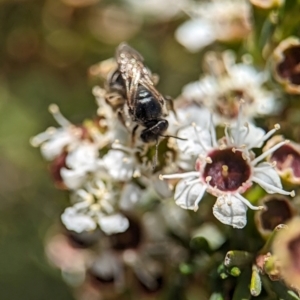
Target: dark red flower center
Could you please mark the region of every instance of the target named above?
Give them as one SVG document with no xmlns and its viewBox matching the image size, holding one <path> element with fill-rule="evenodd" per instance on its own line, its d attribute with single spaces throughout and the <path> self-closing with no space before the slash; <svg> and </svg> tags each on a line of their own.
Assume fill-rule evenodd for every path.
<svg viewBox="0 0 300 300">
<path fill-rule="evenodd" d="M 129 249 L 137 249 L 142 241 L 142 228 L 140 222 L 136 219 L 131 216 L 125 216 L 127 217 L 129 222 L 129 226 L 127 230 L 124 232 L 113 234 L 109 236 L 112 248 L 115 250 L 122 251 Z"/>
<path fill-rule="evenodd" d="M 295 177 L 300 177 L 300 154 L 294 149 L 289 145 L 284 145 L 277 150 L 273 153 L 271 159 L 272 161 L 276 161 L 276 165 L 277 169 L 282 170 L 286 169 L 287 168 L 291 168 Z"/>
<path fill-rule="evenodd" d="M 261 220 L 262 226 L 264 230 L 273 231 L 274 229 L 277 225 L 286 223 L 293 215 L 291 208 L 288 203 L 284 198 L 274 197 L 275 198 L 265 202 L 264 205 L 268 208 L 262 212 L 261 215 Z"/>
<path fill-rule="evenodd" d="M 280 76 L 287 79 L 292 83 L 296 85 L 300 85 L 300 46 L 292 46 L 284 51 L 284 59 L 277 67 L 277 71 Z"/>
<path fill-rule="evenodd" d="M 251 174 L 251 169 L 248 163 L 243 159 L 241 151 L 235 151 L 234 153 L 232 148 L 228 148 L 223 150 L 216 150 L 209 154 L 209 156 L 213 163 L 207 163 L 205 167 L 203 176 L 205 180 L 210 177 L 209 185 L 218 189 L 222 191 L 235 191 L 245 183 L 249 178 Z"/>
</svg>

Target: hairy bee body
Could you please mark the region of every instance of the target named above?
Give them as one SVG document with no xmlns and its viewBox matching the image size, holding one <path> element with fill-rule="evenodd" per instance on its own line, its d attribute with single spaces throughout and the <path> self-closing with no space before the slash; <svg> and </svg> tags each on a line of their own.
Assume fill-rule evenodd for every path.
<svg viewBox="0 0 300 300">
<path fill-rule="evenodd" d="M 117 70 L 111 75 L 108 84 L 111 92 L 107 99 L 107 101 L 117 108 L 127 105 L 129 114 L 133 122 L 137 124 L 133 133 L 135 132 L 137 126 L 141 126 L 146 128 L 142 130 L 140 137 L 142 141 L 146 143 L 151 142 L 158 142 L 159 137 L 168 129 L 168 121 L 163 118 L 167 116 L 166 102 L 165 98 L 159 93 L 155 87 L 153 78 L 150 70 L 144 65 L 142 56 L 135 50 L 123 42 L 116 50 L 116 59 L 118 66 Z"/>
</svg>

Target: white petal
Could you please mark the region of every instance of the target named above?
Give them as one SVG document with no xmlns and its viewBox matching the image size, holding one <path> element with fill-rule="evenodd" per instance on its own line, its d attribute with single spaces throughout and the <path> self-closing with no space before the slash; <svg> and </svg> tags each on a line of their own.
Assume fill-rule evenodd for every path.
<svg viewBox="0 0 300 300">
<path fill-rule="evenodd" d="M 231 225 L 235 228 L 242 228 L 246 225 L 247 221 L 247 206 L 241 201 L 237 198 L 232 195 L 230 195 L 230 200 L 227 195 L 226 196 L 222 196 L 218 198 L 214 206 L 213 207 L 213 213 L 216 218 L 221 222 L 227 225 Z"/>
<path fill-rule="evenodd" d="M 243 126 L 242 126 L 238 128 L 238 132 L 237 134 L 237 129 L 236 127 L 232 128 L 231 132 L 233 137 L 236 137 L 238 133 L 239 135 L 239 141 L 235 141 L 236 143 L 240 144 L 236 146 L 239 146 L 244 145 L 250 149 L 253 148 L 258 148 L 262 147 L 263 143 L 262 137 L 263 138 L 265 134 L 265 131 L 261 128 L 257 127 L 254 125 L 248 122 L 247 127 Z"/>
<path fill-rule="evenodd" d="M 189 179 L 185 179 L 180 181 L 179 181 L 177 185 L 176 186 L 174 198 L 177 205 L 185 209 L 196 210 L 198 206 L 199 201 L 200 202 L 205 192 L 206 188 L 201 182 L 197 183 L 191 186 L 187 186 L 186 183 Z M 196 203 L 196 199 L 197 201 L 198 203 Z"/>
<path fill-rule="evenodd" d="M 74 141 L 74 136 L 67 131 L 65 130 L 57 130 L 50 139 L 41 146 L 41 152 L 42 154 L 45 159 L 50 161 L 54 159 L 57 156 L 62 153 L 64 147 Z"/>
<path fill-rule="evenodd" d="M 124 216 L 120 214 L 116 214 L 108 216 L 100 215 L 99 216 L 98 222 L 103 232 L 104 232 L 108 235 L 123 232 L 127 230 L 129 226 L 129 222 L 127 218 Z"/>
<path fill-rule="evenodd" d="M 184 23 L 176 30 L 175 35 L 177 41 L 185 47 L 191 52 L 196 52 L 199 50 L 215 41 L 216 37 L 213 29 L 211 25 L 203 20 L 199 19 L 195 19 L 193 20 L 189 20 Z"/>
<path fill-rule="evenodd" d="M 62 223 L 65 225 L 68 230 L 71 230 L 79 233 L 85 231 L 90 231 L 95 229 L 96 228 L 96 224 L 94 220 L 89 216 L 82 213 L 79 213 L 74 207 L 70 207 L 66 209 L 65 209 L 64 213 L 61 216 Z"/>
<path fill-rule="evenodd" d="M 82 143 L 74 150 L 69 153 L 66 159 L 66 164 L 69 168 L 74 169 L 79 169 L 79 168 L 86 171 L 91 171 L 95 170 L 97 165 L 98 151 L 97 147 L 94 144 L 90 143 Z"/>
<path fill-rule="evenodd" d="M 61 176 L 65 185 L 70 189 L 76 189 L 82 186 L 82 185 L 86 178 L 86 172 L 83 170 L 79 169 L 71 170 L 64 168 L 63 167 L 60 171 Z"/>
<path fill-rule="evenodd" d="M 200 127 L 188 126 L 178 131 L 178 136 L 181 137 L 185 138 L 187 140 L 181 140 L 177 139 L 176 141 L 180 151 L 185 153 L 186 154 L 194 155 L 198 156 L 198 155 L 203 153 L 203 154 L 207 152 L 207 150 L 211 148 L 211 135 L 209 131 L 205 129 L 200 130 Z M 197 129 L 197 134 L 196 132 Z"/>
<path fill-rule="evenodd" d="M 282 187 L 281 181 L 279 176 L 275 169 L 271 167 L 270 163 L 264 162 L 255 167 L 254 170 L 254 174 L 253 176 L 258 178 L 261 181 L 259 183 L 263 189 L 265 189 L 268 193 L 272 194 L 276 192 L 268 185 L 270 185 L 281 189 Z M 265 167 L 270 166 L 270 169 Z M 262 184 L 266 182 L 266 185 Z M 255 180 L 256 179 L 252 180 L 255 181 Z"/>
<path fill-rule="evenodd" d="M 119 205 L 122 210 L 128 210 L 132 209 L 141 198 L 142 194 L 142 190 L 135 184 L 129 183 L 130 184 L 126 184 L 126 185 L 123 189 Z"/>
<path fill-rule="evenodd" d="M 119 150 L 111 150 L 103 157 L 103 161 L 106 168 L 109 174 L 113 179 L 121 181 L 127 181 L 131 179 L 134 171 L 134 162 L 132 157 Z"/>
</svg>

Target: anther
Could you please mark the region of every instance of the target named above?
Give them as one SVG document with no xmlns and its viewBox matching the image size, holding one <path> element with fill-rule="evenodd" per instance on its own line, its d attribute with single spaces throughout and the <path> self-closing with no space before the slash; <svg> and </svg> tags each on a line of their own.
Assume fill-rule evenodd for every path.
<svg viewBox="0 0 300 300">
<path fill-rule="evenodd" d="M 57 105 L 55 104 L 50 104 L 48 109 L 51 114 L 55 114 L 55 113 L 59 112 L 59 109 Z"/>
<path fill-rule="evenodd" d="M 212 179 L 212 177 L 211 176 L 207 176 L 205 179 L 205 180 L 208 184 Z"/>
<path fill-rule="evenodd" d="M 223 165 L 222 168 L 222 176 L 227 177 L 228 175 L 228 166 L 227 165 Z"/>
<path fill-rule="evenodd" d="M 162 174 L 159 175 L 159 180 L 162 180 L 163 182 L 164 179 Z"/>
<path fill-rule="evenodd" d="M 205 159 L 206 163 L 211 164 L 212 162 L 212 161 L 211 157 L 206 157 Z"/>
<path fill-rule="evenodd" d="M 279 130 L 281 128 L 280 125 L 281 124 L 275 124 L 274 127 L 274 129 Z"/>
<path fill-rule="evenodd" d="M 291 191 L 290 196 L 293 197 L 295 196 L 295 191 L 293 191 L 295 190 Z"/>
</svg>

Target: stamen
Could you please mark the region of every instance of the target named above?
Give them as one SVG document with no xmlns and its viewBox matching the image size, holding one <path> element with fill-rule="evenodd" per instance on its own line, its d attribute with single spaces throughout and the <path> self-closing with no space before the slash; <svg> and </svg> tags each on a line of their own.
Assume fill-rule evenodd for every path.
<svg viewBox="0 0 300 300">
<path fill-rule="evenodd" d="M 258 140 L 256 140 L 252 145 L 251 143 L 249 147 L 248 147 L 249 149 L 253 148 L 258 147 L 258 145 L 265 141 L 277 131 L 280 129 L 280 125 L 279 124 L 275 124 L 273 129 L 272 129 L 269 131 L 262 137 Z"/>
<path fill-rule="evenodd" d="M 203 197 L 204 192 L 206 188 L 206 186 L 204 185 L 201 190 L 198 196 L 195 201 L 194 208 L 195 213 L 198 209 L 199 204 L 201 200 Z"/>
<path fill-rule="evenodd" d="M 274 186 L 254 176 L 253 176 L 252 180 L 257 183 L 261 185 L 263 188 L 266 187 L 270 190 L 275 193 L 279 193 L 285 195 L 289 195 L 293 197 L 294 197 L 295 193 L 294 191 L 289 192 L 282 189 Z"/>
<path fill-rule="evenodd" d="M 216 137 L 216 132 L 213 122 L 213 113 L 212 115 L 211 113 L 210 118 L 209 130 L 211 134 L 211 143 L 213 147 L 216 147 L 218 145 Z"/>
<path fill-rule="evenodd" d="M 271 163 L 268 163 L 268 165 L 261 166 L 257 166 L 256 169 L 262 170 L 274 168 L 276 166 L 276 162 L 275 161 Z"/>
<path fill-rule="evenodd" d="M 197 138 L 197 140 L 200 145 L 203 149 L 204 151 L 208 151 L 208 150 L 202 142 L 200 136 L 199 137 L 199 133 L 201 130 L 200 128 L 200 131 L 198 131 L 198 128 L 194 122 L 192 124 L 193 129 L 194 127 L 195 134 Z"/>
<path fill-rule="evenodd" d="M 210 158 L 209 156 L 205 158 L 206 163 L 211 164 L 212 162 L 211 156 Z"/>
<path fill-rule="evenodd" d="M 186 181 L 185 183 L 187 186 L 192 185 L 201 181 L 200 180 L 198 177 L 197 179 L 189 181 Z"/>
<path fill-rule="evenodd" d="M 212 179 L 212 177 L 211 176 L 207 176 L 205 179 L 205 180 L 208 184 Z"/>
<path fill-rule="evenodd" d="M 183 178 L 192 177 L 192 176 L 194 177 L 199 176 L 199 172 L 192 171 L 192 172 L 183 173 L 179 173 L 164 175 L 160 175 L 160 178 L 165 179 L 174 179 Z"/>
<path fill-rule="evenodd" d="M 229 169 L 227 165 L 223 165 L 222 168 L 222 175 L 223 177 L 227 177 L 228 175 L 228 169 Z"/>
<path fill-rule="evenodd" d="M 249 124 L 250 123 L 246 122 L 243 127 L 242 129 L 246 128 L 245 132 L 244 130 L 244 135 L 241 139 L 241 140 L 245 140 L 247 137 L 250 131 Z M 243 132 L 243 130 L 241 130 L 240 134 L 240 138 L 242 136 Z M 246 145 L 241 145 L 242 149 L 244 147 L 245 149 Z"/>
<path fill-rule="evenodd" d="M 251 204 L 248 200 L 241 195 L 237 193 L 236 195 L 235 193 L 235 197 L 236 197 L 251 209 L 254 210 L 260 210 L 264 209 L 264 206 L 255 206 Z"/>
<path fill-rule="evenodd" d="M 238 116 L 237 121 L 235 134 L 234 139 L 234 143 L 237 145 L 239 145 L 240 141 L 240 133 L 239 128 L 241 128 L 241 124 L 242 110 L 242 101 L 240 101 Z"/>
<path fill-rule="evenodd" d="M 139 170 L 135 170 L 133 174 L 133 178 L 137 178 L 141 176 L 141 174 Z M 164 180 L 160 178 L 158 178 L 161 180 Z"/>
<path fill-rule="evenodd" d="M 57 131 L 56 128 L 52 127 L 49 127 L 46 131 L 39 134 L 35 136 L 30 139 L 30 143 L 33 147 L 37 147 L 39 146 L 46 141 Z"/>
<path fill-rule="evenodd" d="M 265 152 L 263 153 L 251 162 L 252 166 L 256 166 L 255 165 L 266 157 L 270 154 L 277 150 L 278 149 L 282 146 L 290 142 L 288 141 L 290 140 L 287 140 L 283 141 L 275 145 L 269 149 Z"/>
<path fill-rule="evenodd" d="M 51 104 L 49 107 L 49 111 L 53 116 L 53 117 L 56 121 L 61 127 L 67 127 L 71 125 L 72 125 L 61 113 L 58 106 L 55 104 Z"/>
<path fill-rule="evenodd" d="M 228 130 L 230 127 L 230 125 L 229 124 L 225 124 L 225 128 L 224 131 L 227 143 L 229 144 L 227 145 L 232 145 L 233 143 L 231 136 L 229 134 Z"/>
</svg>

